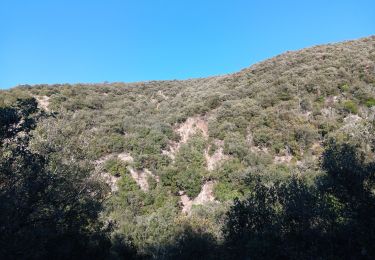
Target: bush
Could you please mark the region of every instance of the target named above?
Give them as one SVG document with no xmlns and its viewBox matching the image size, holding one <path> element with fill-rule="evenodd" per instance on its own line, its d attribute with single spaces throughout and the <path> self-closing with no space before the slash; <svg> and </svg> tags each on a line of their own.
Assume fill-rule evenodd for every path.
<svg viewBox="0 0 375 260">
<path fill-rule="evenodd" d="M 312 107 L 310 100 L 305 98 L 306 99 L 303 99 L 300 103 L 301 109 L 304 111 L 309 111 L 313 108 Z"/>
<path fill-rule="evenodd" d="M 345 92 L 349 91 L 350 87 L 348 84 L 345 84 L 339 87 L 341 91 Z"/>
<path fill-rule="evenodd" d="M 204 176 L 206 176 L 206 164 L 204 156 L 205 141 L 201 135 L 196 135 L 189 140 L 189 142 L 181 146 L 179 151 L 176 156 L 174 164 L 160 170 L 161 181 L 163 186 L 170 187 L 172 193 L 176 194 L 180 191 L 185 191 L 190 198 L 194 198 L 199 194 Z"/>
<path fill-rule="evenodd" d="M 198 170 L 194 169 L 187 169 L 183 172 L 181 172 L 177 175 L 176 180 L 177 186 L 180 190 L 185 191 L 187 195 L 191 198 L 194 198 L 200 193 L 202 184 L 202 177 L 203 173 Z"/>
<path fill-rule="evenodd" d="M 233 133 L 224 139 L 224 153 L 230 155 L 234 156 L 242 160 L 245 158 L 250 151 L 243 136 L 237 133 Z"/>
<path fill-rule="evenodd" d="M 236 185 L 233 184 L 228 182 L 219 182 L 221 183 L 217 183 L 214 188 L 214 194 L 215 198 L 222 202 L 235 200 L 235 198 L 239 198 L 243 196 L 242 195 L 236 188 Z"/>
<path fill-rule="evenodd" d="M 115 158 L 111 158 L 105 162 L 104 169 L 109 173 L 114 176 L 119 177 L 127 173 L 127 167 L 126 169 L 127 164 L 119 159 Z"/>
<path fill-rule="evenodd" d="M 356 103 L 354 101 L 350 100 L 346 100 L 345 102 L 344 100 L 343 107 L 346 112 L 347 112 L 355 114 L 358 112 L 358 107 Z"/>
<path fill-rule="evenodd" d="M 371 107 L 375 106 L 375 98 L 370 98 L 366 101 L 365 105 L 370 108 Z"/>
</svg>

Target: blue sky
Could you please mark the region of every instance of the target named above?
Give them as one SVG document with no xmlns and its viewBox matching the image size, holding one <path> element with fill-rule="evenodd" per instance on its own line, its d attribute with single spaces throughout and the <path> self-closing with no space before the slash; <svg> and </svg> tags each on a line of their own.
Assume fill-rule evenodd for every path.
<svg viewBox="0 0 375 260">
<path fill-rule="evenodd" d="M 105 0 L 0 0 L 0 88 L 7 88 L 20 84 L 55 83 L 83 83 L 123 81 L 128 82 L 148 80 L 193 78 L 235 72 L 252 64 L 288 50 L 294 50 L 318 44 L 357 38 L 375 34 L 375 1 L 356 0 L 274 1 L 229 0 L 225 1 L 215 0 L 136 0 L 132 1 Z"/>
</svg>

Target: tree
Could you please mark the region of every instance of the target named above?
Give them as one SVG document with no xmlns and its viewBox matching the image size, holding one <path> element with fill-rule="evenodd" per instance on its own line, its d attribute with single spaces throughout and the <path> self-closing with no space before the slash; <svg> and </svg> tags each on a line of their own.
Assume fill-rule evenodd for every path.
<svg viewBox="0 0 375 260">
<path fill-rule="evenodd" d="M 354 258 L 367 258 L 371 259 L 375 257 L 375 250 L 373 246 L 375 242 L 375 198 L 374 194 L 375 184 L 375 161 L 368 161 L 360 150 L 349 144 L 341 144 L 331 141 L 324 153 L 322 166 L 327 171 L 327 175 L 323 176 L 320 180 L 319 189 L 332 199 L 334 202 L 333 208 L 337 211 L 339 208 L 339 215 L 335 224 L 335 231 L 336 247 L 339 248 L 343 257 L 351 256 Z"/>
<path fill-rule="evenodd" d="M 18 100 L 13 107 L 0 108 L 0 248 L 0 258 L 5 259 L 22 258 L 38 259 L 43 258 L 87 258 L 91 256 L 97 258 L 104 258 L 108 251 L 109 244 L 104 226 L 98 218 L 104 193 L 100 183 L 89 176 L 89 170 L 75 163 L 66 163 L 60 160 L 49 161 L 42 156 L 31 151 L 28 145 L 31 137 L 31 130 L 35 128 L 39 115 L 35 99 L 31 99 Z"/>
<path fill-rule="evenodd" d="M 374 191 L 375 162 L 366 162 L 364 154 L 354 147 L 348 144 L 339 144 L 332 142 L 328 146 L 323 155 L 322 168 L 327 172 L 316 179 L 314 184 L 310 185 L 301 177 L 297 175 L 284 182 L 278 181 L 272 183 L 264 182 L 259 178 L 252 178 L 252 192 L 248 198 L 242 201 L 236 200 L 234 204 L 228 213 L 224 233 L 226 241 L 225 245 L 229 253 L 237 258 L 270 259 L 304 259 L 308 258 L 337 259 L 373 259 L 375 255 L 373 247 L 375 240 L 375 202 Z"/>
</svg>

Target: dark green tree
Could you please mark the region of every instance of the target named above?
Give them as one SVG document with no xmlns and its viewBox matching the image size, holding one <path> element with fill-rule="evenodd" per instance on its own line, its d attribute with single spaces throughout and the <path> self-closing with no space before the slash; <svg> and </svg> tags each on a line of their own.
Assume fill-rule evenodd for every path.
<svg viewBox="0 0 375 260">
<path fill-rule="evenodd" d="M 104 225 L 98 219 L 104 194 L 102 186 L 99 182 L 89 177 L 89 170 L 74 162 L 67 163 L 60 160 L 49 161 L 42 156 L 31 151 L 28 145 L 31 137 L 31 130 L 35 128 L 39 114 L 35 99 L 31 98 L 17 101 L 13 107 L 0 108 L 0 259 L 42 259 L 55 258 L 59 259 L 90 258 L 103 258 L 108 254 L 109 244 Z"/>
<path fill-rule="evenodd" d="M 366 258 L 371 259 L 375 258 L 375 250 L 373 246 L 375 242 L 375 198 L 374 194 L 375 186 L 375 162 L 365 158 L 365 154 L 355 147 L 348 144 L 339 144 L 335 142 L 331 142 L 324 153 L 322 166 L 326 170 L 327 174 L 320 179 L 319 188 L 326 196 L 334 199 L 334 203 L 330 203 L 335 212 L 339 211 L 338 217 L 335 220 L 333 231 L 333 235 L 335 243 L 331 246 L 337 248 L 343 258 L 350 256 L 353 258 Z"/>
<path fill-rule="evenodd" d="M 228 252 L 228 257 L 262 259 L 373 259 L 375 255 L 373 247 L 375 240 L 375 211 L 374 184 L 375 164 L 365 160 L 364 154 L 354 147 L 348 144 L 338 144 L 331 142 L 323 155 L 322 167 L 327 173 L 316 179 L 316 184 L 310 185 L 300 177 L 294 176 L 287 181 L 265 182 L 258 178 L 252 179 L 252 192 L 248 198 L 242 201 L 236 200 L 227 215 L 227 221 L 224 230 L 226 251 Z"/>
</svg>

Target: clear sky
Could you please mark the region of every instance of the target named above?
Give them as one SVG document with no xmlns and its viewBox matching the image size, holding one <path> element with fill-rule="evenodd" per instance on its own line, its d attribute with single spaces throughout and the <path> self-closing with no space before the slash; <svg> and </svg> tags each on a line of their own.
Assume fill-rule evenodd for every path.
<svg viewBox="0 0 375 260">
<path fill-rule="evenodd" d="M 375 0 L 318 0 L 298 1 L 206 0 L 40 0 L 0 0 L 0 88 L 7 88 L 20 84 L 55 83 L 83 83 L 123 81 L 128 82 L 164 79 L 181 79 L 214 75 L 235 72 L 252 64 L 288 50 L 294 50 L 318 44 L 357 38 L 375 34 Z"/>
</svg>

